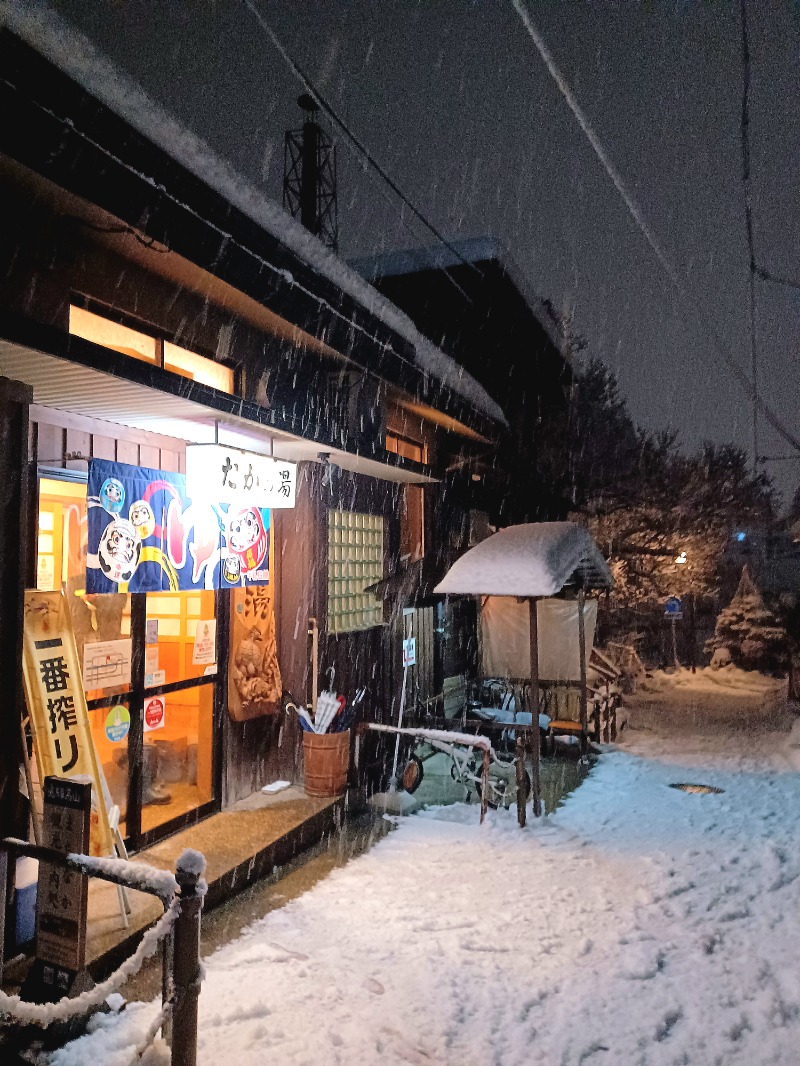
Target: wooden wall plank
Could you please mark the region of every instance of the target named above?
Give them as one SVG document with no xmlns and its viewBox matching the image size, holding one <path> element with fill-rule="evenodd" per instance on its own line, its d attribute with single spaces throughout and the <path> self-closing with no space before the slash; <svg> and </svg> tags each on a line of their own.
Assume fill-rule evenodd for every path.
<svg viewBox="0 0 800 1066">
<path fill-rule="evenodd" d="M 141 444 L 139 447 L 139 465 L 148 468 L 159 469 L 160 457 L 160 452 L 159 448 L 148 445 Z"/>
<path fill-rule="evenodd" d="M 81 459 L 69 460 L 65 464 L 68 469 L 86 471 L 88 468 L 88 459 L 91 453 L 91 435 L 87 432 L 74 429 L 66 429 L 66 451 L 85 457 Z"/>
<path fill-rule="evenodd" d="M 139 466 L 139 445 L 123 440 L 118 440 L 116 450 L 116 458 L 118 462 L 124 463 L 135 466 Z"/>
<path fill-rule="evenodd" d="M 160 450 L 159 469 L 169 472 L 179 472 L 179 452 L 168 450 L 162 448 Z"/>
<path fill-rule="evenodd" d="M 116 442 L 113 438 L 94 434 L 92 436 L 92 456 L 101 459 L 113 461 L 116 457 Z"/>
<path fill-rule="evenodd" d="M 62 466 L 65 447 L 65 433 L 63 428 L 39 423 L 36 428 L 37 436 L 37 462 L 55 466 Z"/>
</svg>

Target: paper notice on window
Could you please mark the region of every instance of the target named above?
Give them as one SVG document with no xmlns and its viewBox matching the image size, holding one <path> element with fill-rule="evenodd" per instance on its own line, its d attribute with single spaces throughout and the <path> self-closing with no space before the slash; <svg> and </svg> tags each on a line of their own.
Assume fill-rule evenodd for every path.
<svg viewBox="0 0 800 1066">
<path fill-rule="evenodd" d="M 198 620 L 196 628 L 192 661 L 193 665 L 204 665 L 216 663 L 216 620 L 211 620 Z"/>
<path fill-rule="evenodd" d="M 131 673 L 132 643 L 130 639 L 120 639 L 122 640 L 90 642 L 85 643 L 83 651 L 83 684 L 84 690 L 104 689 L 114 687 L 126 687 L 130 685 Z"/>
</svg>

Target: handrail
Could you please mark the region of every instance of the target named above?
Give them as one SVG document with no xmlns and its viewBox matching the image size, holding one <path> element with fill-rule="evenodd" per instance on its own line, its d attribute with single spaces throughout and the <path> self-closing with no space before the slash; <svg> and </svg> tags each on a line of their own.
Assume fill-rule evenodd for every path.
<svg viewBox="0 0 800 1066">
<path fill-rule="evenodd" d="M 164 975 L 162 1009 L 135 1052 L 135 1062 L 153 1042 L 160 1026 L 169 1045 L 171 1066 L 196 1066 L 198 1003 L 202 973 L 199 953 L 200 913 L 206 888 L 204 877 L 206 863 L 202 853 L 186 848 L 176 862 L 176 874 L 124 859 L 100 858 L 72 853 L 65 854 L 53 848 L 10 837 L 0 840 L 0 949 L 2 945 L 5 916 L 5 893 L 9 853 L 22 855 L 91 877 L 157 896 L 163 904 L 165 913 L 153 927 L 147 930 L 135 952 L 102 984 L 72 1000 L 65 998 L 47 1006 L 28 1003 L 15 996 L 0 995 L 5 1006 L 4 1012 L 23 1024 L 47 1025 L 90 1013 L 98 1007 L 97 1000 L 116 990 L 139 969 L 147 957 L 162 943 Z M 2 973 L 2 956 L 0 952 L 0 977 Z M 172 951 L 167 949 L 172 937 Z"/>
</svg>

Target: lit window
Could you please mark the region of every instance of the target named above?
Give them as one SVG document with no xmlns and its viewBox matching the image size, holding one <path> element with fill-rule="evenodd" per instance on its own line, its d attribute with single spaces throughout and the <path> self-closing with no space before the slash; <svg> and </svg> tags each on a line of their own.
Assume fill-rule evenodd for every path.
<svg viewBox="0 0 800 1066">
<path fill-rule="evenodd" d="M 169 342 L 164 342 L 164 368 L 227 393 L 233 394 L 233 370 L 226 366 L 201 356 Z"/>
<path fill-rule="evenodd" d="M 163 367 L 171 372 L 231 394 L 234 388 L 234 374 L 231 368 L 174 344 L 149 335 L 71 304 L 69 327 L 70 333 L 119 352 L 125 355 Z"/>
<path fill-rule="evenodd" d="M 385 450 L 419 463 L 427 463 L 427 448 L 424 443 L 389 429 L 386 433 L 385 444 Z"/>
<path fill-rule="evenodd" d="M 329 512 L 328 531 L 328 625 L 330 633 L 341 633 L 365 629 L 383 623 L 382 603 L 376 601 L 375 595 L 364 590 L 382 580 L 384 575 L 384 522 L 381 516 L 334 510 Z"/>
<path fill-rule="evenodd" d="M 159 362 L 158 355 L 158 343 L 156 339 L 133 329 L 105 318 L 79 307 L 70 306 L 69 333 L 75 335 L 134 358 L 155 364 Z"/>
</svg>

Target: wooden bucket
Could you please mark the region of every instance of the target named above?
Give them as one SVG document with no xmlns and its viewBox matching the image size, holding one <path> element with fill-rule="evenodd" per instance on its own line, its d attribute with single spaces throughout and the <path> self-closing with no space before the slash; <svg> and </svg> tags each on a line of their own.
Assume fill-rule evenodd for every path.
<svg viewBox="0 0 800 1066">
<path fill-rule="evenodd" d="M 345 791 L 349 766 L 350 744 L 350 730 L 338 733 L 328 734 L 303 733 L 304 762 L 304 786 L 307 795 L 323 797 L 340 795 Z"/>
</svg>

